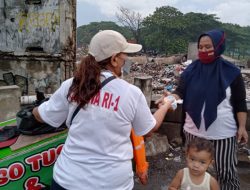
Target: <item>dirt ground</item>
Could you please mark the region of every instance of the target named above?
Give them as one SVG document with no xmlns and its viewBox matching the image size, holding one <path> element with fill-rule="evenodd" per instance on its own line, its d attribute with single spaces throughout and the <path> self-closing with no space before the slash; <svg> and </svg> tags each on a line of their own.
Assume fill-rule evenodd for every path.
<svg viewBox="0 0 250 190">
<path fill-rule="evenodd" d="M 180 161 L 168 160 L 165 158 L 169 158 L 168 154 L 164 153 L 161 154 L 156 156 L 150 157 L 147 158 L 148 161 L 150 165 L 149 170 L 149 180 L 148 185 L 144 186 L 139 183 L 138 179 L 135 179 L 135 185 L 133 190 L 167 190 L 167 186 L 175 175 L 178 170 L 184 167 L 185 167 L 184 155 L 176 155 L 176 157 L 180 156 Z"/>
<path fill-rule="evenodd" d="M 177 153 L 174 153 L 174 157 L 176 157 L 180 156 L 180 161 L 179 159 L 175 160 L 173 159 L 171 160 L 168 153 L 163 153 L 159 155 L 151 157 L 148 157 L 147 159 L 150 165 L 149 172 L 149 183 L 145 186 L 141 185 L 138 180 L 138 179 L 135 178 L 135 185 L 133 190 L 167 190 L 168 185 L 171 181 L 175 175 L 178 170 L 184 167 L 185 167 L 185 159 L 184 155 L 182 151 L 178 151 L 182 153 L 175 152 Z M 241 190 L 250 190 L 250 162 L 244 162 L 240 161 L 238 165 L 238 169 L 241 182 Z"/>
</svg>

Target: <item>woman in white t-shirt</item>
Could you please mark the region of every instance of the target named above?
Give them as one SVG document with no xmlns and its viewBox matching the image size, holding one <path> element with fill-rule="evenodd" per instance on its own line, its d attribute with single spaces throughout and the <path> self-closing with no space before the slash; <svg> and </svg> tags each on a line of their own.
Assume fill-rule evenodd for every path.
<svg viewBox="0 0 250 190">
<path fill-rule="evenodd" d="M 68 189 L 71 190 L 96 190 L 100 189 L 113 190 L 131 190 L 134 184 L 133 179 L 133 173 L 131 163 L 133 153 L 130 135 L 132 127 L 137 135 L 143 136 L 157 130 L 161 124 L 167 111 L 171 106 L 171 101 L 166 99 L 159 109 L 152 115 L 146 101 L 145 97 L 139 88 L 119 78 L 122 72 L 122 68 L 127 60 L 127 53 L 134 53 L 140 51 L 142 46 L 138 44 L 130 44 L 126 40 L 120 33 L 110 30 L 105 30 L 98 33 L 92 38 L 89 48 L 89 54 L 82 61 L 74 77 L 65 81 L 49 100 L 33 110 L 33 114 L 39 121 L 47 123 L 58 128 L 66 119 L 66 123 L 69 128 L 68 135 L 64 147 L 55 164 L 53 173 L 52 190 Z M 101 88 L 101 82 L 115 75 L 114 79 Z M 71 119 L 74 112 L 79 105 L 81 108 L 71 123 Z"/>
<path fill-rule="evenodd" d="M 246 100 L 246 93 L 243 79 L 240 70 L 234 64 L 222 58 L 222 54 L 225 49 L 225 34 L 223 30 L 215 29 L 200 35 L 198 39 L 198 59 L 189 65 L 181 74 L 179 84 L 173 94 L 177 98 L 183 99 L 183 108 L 185 112 L 184 132 L 187 144 L 191 139 L 199 137 L 209 140 L 214 143 L 215 152 L 214 156 L 217 179 L 220 185 L 220 190 L 240 190 L 240 183 L 237 168 L 237 144 L 246 144 L 248 141 L 248 134 L 246 130 L 247 109 Z"/>
</svg>

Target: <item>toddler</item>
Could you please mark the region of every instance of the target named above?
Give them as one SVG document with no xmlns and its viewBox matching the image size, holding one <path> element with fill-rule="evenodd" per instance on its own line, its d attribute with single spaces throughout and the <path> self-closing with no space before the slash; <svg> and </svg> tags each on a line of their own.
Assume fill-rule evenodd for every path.
<svg viewBox="0 0 250 190">
<path fill-rule="evenodd" d="M 187 146 L 186 155 L 187 167 L 178 171 L 168 188 L 168 190 L 179 190 L 177 189 L 184 190 L 219 190 L 219 186 L 218 183 L 215 178 L 210 175 L 210 174 L 206 172 L 210 164 L 212 163 L 213 159 L 214 150 L 212 142 L 208 141 L 209 140 L 198 138 L 194 138 L 196 139 L 191 140 L 189 144 Z"/>
</svg>

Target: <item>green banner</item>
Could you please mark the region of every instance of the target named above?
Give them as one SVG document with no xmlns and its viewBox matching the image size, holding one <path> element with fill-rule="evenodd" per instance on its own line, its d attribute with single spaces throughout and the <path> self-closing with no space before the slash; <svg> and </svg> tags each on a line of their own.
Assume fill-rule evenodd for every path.
<svg viewBox="0 0 250 190">
<path fill-rule="evenodd" d="M 0 122 L 0 127 L 2 127 L 6 126 L 10 124 L 16 123 L 16 118 L 15 118 L 2 122 Z"/>
<path fill-rule="evenodd" d="M 49 186 L 51 182 L 52 177 L 52 173 L 53 166 L 57 158 L 61 151 L 66 138 L 66 134 L 61 134 L 54 138 L 41 142 L 35 144 L 20 151 L 15 151 L 8 155 L 3 158 L 0 158 L 0 190 L 39 190 Z M 0 152 L 1 155 L 1 151 L 6 152 L 3 148 Z"/>
</svg>

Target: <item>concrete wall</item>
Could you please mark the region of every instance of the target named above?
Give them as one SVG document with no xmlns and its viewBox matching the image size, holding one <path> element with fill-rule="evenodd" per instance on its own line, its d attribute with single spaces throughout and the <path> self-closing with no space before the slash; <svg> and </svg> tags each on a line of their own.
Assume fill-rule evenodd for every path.
<svg viewBox="0 0 250 190">
<path fill-rule="evenodd" d="M 54 92 L 59 86 L 61 82 L 72 75 L 73 68 L 74 68 L 75 57 L 76 17 L 76 0 L 7 0 L 9 1 L 0 0 L 0 80 L 3 79 L 3 74 L 6 73 L 11 72 L 15 75 L 20 75 L 28 78 L 28 94 L 34 94 L 35 88 L 37 88 L 48 93 Z"/>
<path fill-rule="evenodd" d="M 15 86 L 12 86 L 0 87 L 0 122 L 15 118 L 16 116 L 17 111 L 21 110 L 20 109 L 20 102 L 19 102 L 21 94 L 20 91 L 19 87 L 14 85 Z"/>
<path fill-rule="evenodd" d="M 145 96 L 146 98 L 147 103 L 149 107 L 151 107 L 152 93 L 152 77 L 150 76 L 144 76 L 142 77 L 135 77 L 134 80 L 134 85 L 140 88 Z"/>
<path fill-rule="evenodd" d="M 187 59 L 190 60 L 194 61 L 195 60 L 198 58 L 198 54 L 197 43 L 195 42 L 190 42 L 188 45 L 188 54 Z"/>
<path fill-rule="evenodd" d="M 28 80 L 28 90 L 29 94 L 33 94 L 35 93 L 35 89 L 38 89 L 43 92 L 47 93 L 51 93 L 55 91 L 63 80 L 63 76 L 62 76 L 61 72 L 63 69 L 64 61 L 62 61 L 55 59 L 52 62 L 52 59 L 36 60 L 23 60 L 25 59 L 19 60 L 10 60 L 6 59 L 0 61 L 1 68 L 0 73 L 0 79 L 3 79 L 3 74 L 5 73 L 12 72 L 14 76 L 18 75 L 26 77 Z"/>
<path fill-rule="evenodd" d="M 73 13 L 70 7 L 72 7 L 72 2 L 67 0 L 40 0 L 41 3 L 33 4 L 32 5 L 32 1 L 18 0 L 10 0 L 6 1 L 2 0 L 0 2 L 0 51 L 5 52 L 14 52 L 14 54 L 21 54 L 23 55 L 32 53 L 32 51 L 39 50 L 48 54 L 52 54 L 61 53 L 67 43 L 67 37 L 72 36 L 72 23 L 70 23 L 73 17 Z"/>
</svg>

